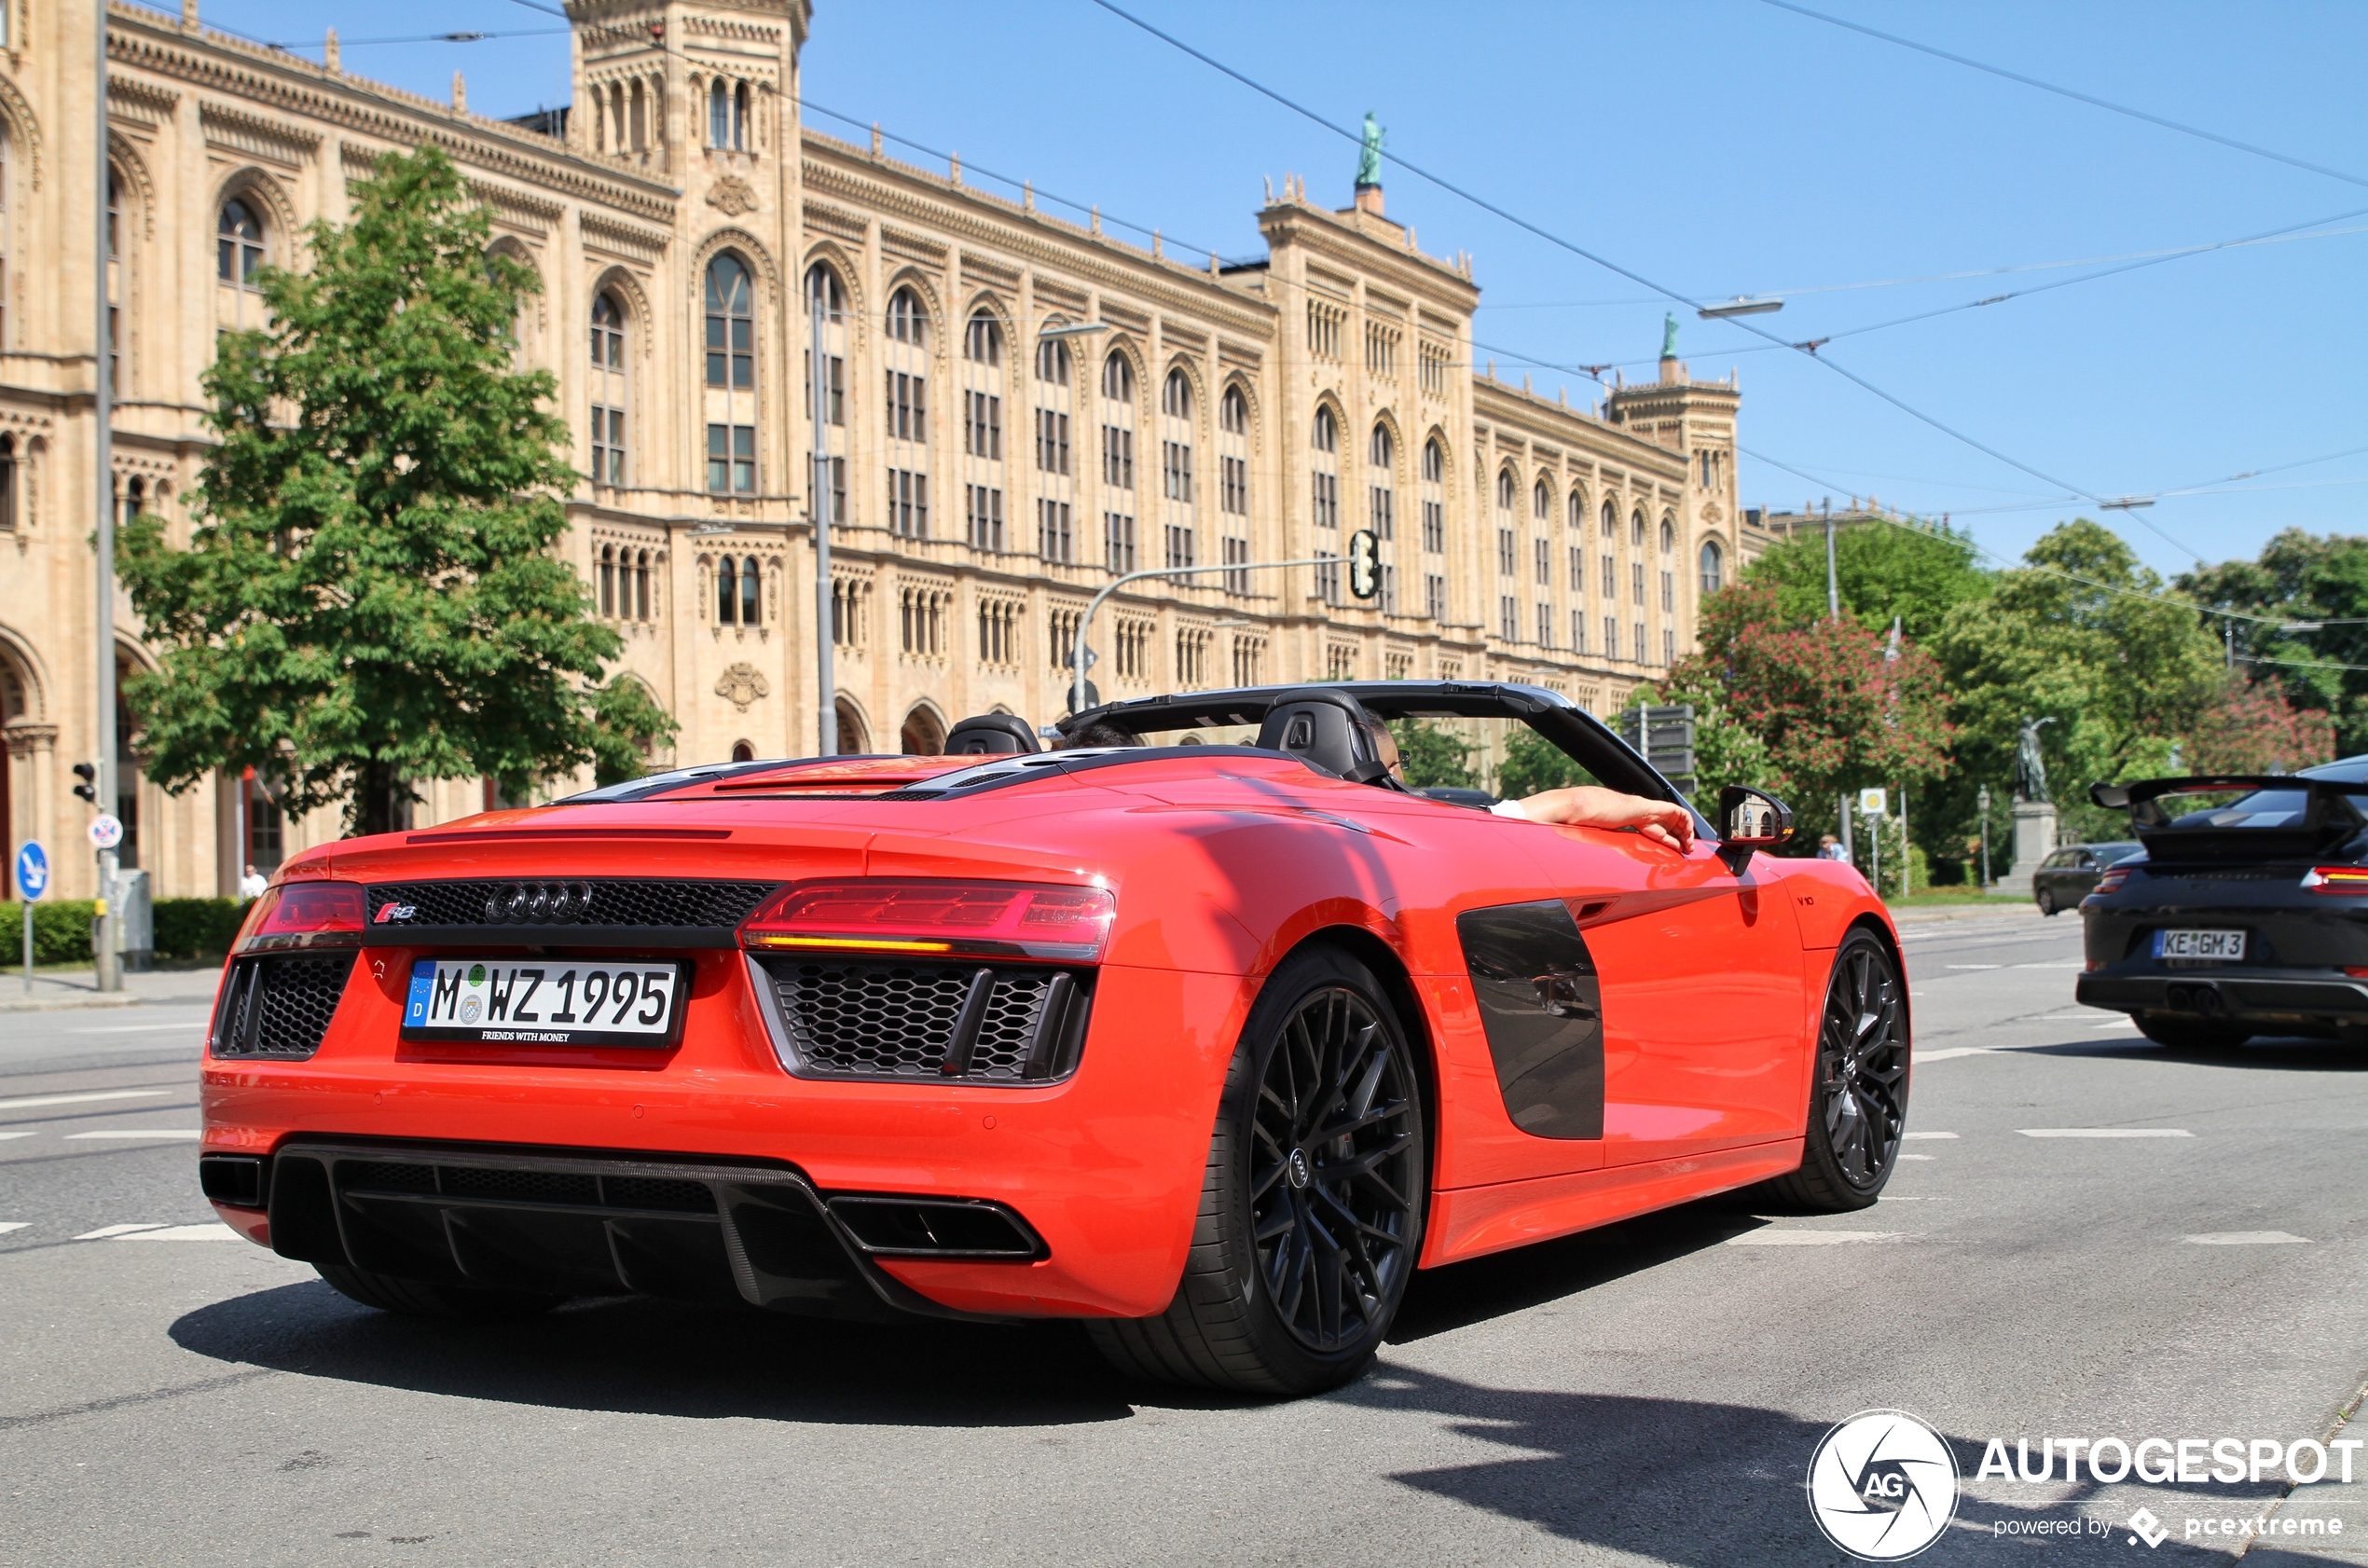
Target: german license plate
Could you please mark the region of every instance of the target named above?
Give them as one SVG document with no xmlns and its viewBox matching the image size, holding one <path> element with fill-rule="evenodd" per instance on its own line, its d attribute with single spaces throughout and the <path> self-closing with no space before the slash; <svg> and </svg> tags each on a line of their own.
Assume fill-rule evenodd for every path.
<svg viewBox="0 0 2368 1568">
<path fill-rule="evenodd" d="M 2237 961 L 2244 957 L 2247 932 L 2239 930 L 2164 929 L 2155 933 L 2154 956 L 2158 959 L 2182 959 Z"/>
<path fill-rule="evenodd" d="M 484 959 L 439 957 L 414 960 L 400 1035 L 407 1040 L 664 1048 L 674 1042 L 688 985 L 685 966 L 673 962 Z"/>
</svg>

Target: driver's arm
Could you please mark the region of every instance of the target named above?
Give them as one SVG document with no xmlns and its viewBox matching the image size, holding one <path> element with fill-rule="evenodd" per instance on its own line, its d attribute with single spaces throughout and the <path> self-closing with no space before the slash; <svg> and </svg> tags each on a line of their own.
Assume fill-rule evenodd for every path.
<svg viewBox="0 0 2368 1568">
<path fill-rule="evenodd" d="M 1596 786 L 1579 786 L 1543 791 L 1517 801 L 1501 802 L 1492 809 L 1497 814 L 1546 824 L 1636 829 L 1642 835 L 1684 852 L 1691 846 L 1694 831 L 1692 815 L 1683 806 Z"/>
</svg>

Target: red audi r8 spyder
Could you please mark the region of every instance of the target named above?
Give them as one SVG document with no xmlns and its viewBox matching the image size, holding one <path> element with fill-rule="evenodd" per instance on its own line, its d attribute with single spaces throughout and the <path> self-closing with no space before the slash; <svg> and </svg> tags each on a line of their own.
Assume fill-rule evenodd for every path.
<svg viewBox="0 0 2368 1568">
<path fill-rule="evenodd" d="M 1634 832 L 1541 825 L 1404 791 L 1374 752 L 1383 722 L 1418 757 L 1567 759 L 1566 776 L 1670 801 L 1684 798 L 1604 725 L 1554 692 L 1511 684 L 1402 681 L 1165 695 L 1089 710 L 1066 724 L 1087 746 L 1040 752 L 1027 725 L 999 714 L 957 725 L 952 756 L 824 758 L 685 768 L 527 809 L 312 848 L 287 864 L 252 913 L 224 972 L 203 1066 L 202 1187 L 228 1224 L 374 1307 L 461 1317 L 539 1312 L 572 1296 L 645 1293 L 843 1316 L 1077 1317 L 1121 1367 L 1149 1377 L 1280 1396 L 1355 1377 L 1384 1338 L 1411 1272 L 1758 1182 L 1817 1209 L 1872 1204 L 1894 1164 L 1908 1095 L 1908 1014 L 1896 932 L 1851 867 L 1762 854 L 1791 824 L 1770 797 L 1731 789 L 1688 853 Z"/>
</svg>

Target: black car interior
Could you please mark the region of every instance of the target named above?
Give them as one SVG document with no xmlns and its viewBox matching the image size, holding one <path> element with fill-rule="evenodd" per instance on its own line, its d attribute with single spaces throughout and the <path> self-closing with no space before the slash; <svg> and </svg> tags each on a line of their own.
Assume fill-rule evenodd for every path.
<svg viewBox="0 0 2368 1568">
<path fill-rule="evenodd" d="M 1036 733 L 1024 718 L 1008 713 L 991 713 L 963 719 L 953 726 L 944 748 L 947 755 L 1003 755 L 1037 753 L 1041 750 Z"/>
<path fill-rule="evenodd" d="M 1284 691 L 1271 701 L 1255 744 L 1259 749 L 1284 751 L 1342 778 L 1390 788 L 1400 788 L 1381 756 L 1372 733 L 1377 723 L 1355 697 L 1336 688 L 1314 687 Z"/>
</svg>

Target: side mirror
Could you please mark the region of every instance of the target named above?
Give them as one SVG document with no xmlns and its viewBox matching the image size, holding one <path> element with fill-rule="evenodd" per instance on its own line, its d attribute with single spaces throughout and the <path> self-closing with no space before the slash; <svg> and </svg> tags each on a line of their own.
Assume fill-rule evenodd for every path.
<svg viewBox="0 0 2368 1568">
<path fill-rule="evenodd" d="M 1720 791 L 1719 822 L 1722 841 L 1719 853 L 1738 873 L 1753 849 L 1777 845 L 1790 837 L 1794 831 L 1794 813 L 1784 803 L 1758 790 L 1742 786 L 1728 786 Z"/>
</svg>

